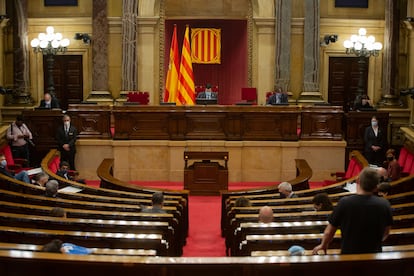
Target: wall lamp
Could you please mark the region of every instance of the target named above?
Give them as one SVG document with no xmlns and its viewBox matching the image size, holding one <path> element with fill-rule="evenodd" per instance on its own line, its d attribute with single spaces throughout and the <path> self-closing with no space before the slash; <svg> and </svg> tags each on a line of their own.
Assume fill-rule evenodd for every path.
<svg viewBox="0 0 414 276">
<path fill-rule="evenodd" d="M 86 33 L 76 33 L 74 39 L 77 40 L 82 40 L 84 44 L 89 44 L 91 43 L 91 39 L 92 39 L 90 35 Z"/>
<path fill-rule="evenodd" d="M 336 34 L 327 34 L 329 35 L 325 35 L 320 44 L 322 46 L 326 46 L 330 44 L 330 43 L 334 43 L 337 42 L 338 38 L 338 35 Z"/>
</svg>

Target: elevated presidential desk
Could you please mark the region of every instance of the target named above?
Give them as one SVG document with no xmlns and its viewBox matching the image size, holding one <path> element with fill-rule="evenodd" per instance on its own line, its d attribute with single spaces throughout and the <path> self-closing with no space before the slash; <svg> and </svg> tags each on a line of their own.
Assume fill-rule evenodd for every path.
<svg viewBox="0 0 414 276">
<path fill-rule="evenodd" d="M 300 111 L 297 106 L 272 107 L 254 106 L 251 107 L 233 106 L 129 106 L 116 106 L 112 109 L 115 122 L 115 130 L 114 139 L 127 139 L 176 140 L 247 140 L 294 141 L 298 140 L 297 129 Z"/>
</svg>

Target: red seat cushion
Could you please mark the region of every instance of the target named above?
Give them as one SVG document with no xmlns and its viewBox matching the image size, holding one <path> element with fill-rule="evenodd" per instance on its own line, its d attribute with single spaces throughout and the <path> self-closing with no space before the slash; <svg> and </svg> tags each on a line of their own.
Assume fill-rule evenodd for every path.
<svg viewBox="0 0 414 276">
<path fill-rule="evenodd" d="M 355 174 L 355 168 L 357 165 L 357 160 L 356 162 L 355 158 L 351 158 L 351 159 L 348 166 L 347 170 L 345 174 L 345 179 L 347 179 L 353 177 Z"/>
<path fill-rule="evenodd" d="M 408 173 L 408 175 L 411 171 L 411 169 L 413 165 L 414 155 L 410 153 L 409 154 L 408 152 L 407 157 L 403 166 L 403 170 L 401 171 L 404 173 Z"/>
<path fill-rule="evenodd" d="M 408 153 L 408 150 L 407 149 L 403 147 L 400 152 L 398 160 L 398 162 L 403 169 Z"/>
<path fill-rule="evenodd" d="M 59 156 L 55 156 L 49 164 L 49 166 L 48 166 L 50 170 L 54 173 L 56 173 L 58 171 L 60 163 L 60 158 Z"/>
<path fill-rule="evenodd" d="M 15 164 L 12 154 L 12 152 L 10 146 L 7 144 L 0 149 L 0 152 L 4 154 L 8 165 L 10 166 L 14 166 Z"/>
</svg>

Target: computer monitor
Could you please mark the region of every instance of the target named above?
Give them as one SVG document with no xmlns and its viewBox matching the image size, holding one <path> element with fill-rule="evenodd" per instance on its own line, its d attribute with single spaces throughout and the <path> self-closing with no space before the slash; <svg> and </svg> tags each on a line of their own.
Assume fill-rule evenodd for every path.
<svg viewBox="0 0 414 276">
<path fill-rule="evenodd" d="M 196 104 L 199 105 L 212 105 L 217 104 L 217 99 L 210 99 L 200 98 L 196 98 Z"/>
</svg>

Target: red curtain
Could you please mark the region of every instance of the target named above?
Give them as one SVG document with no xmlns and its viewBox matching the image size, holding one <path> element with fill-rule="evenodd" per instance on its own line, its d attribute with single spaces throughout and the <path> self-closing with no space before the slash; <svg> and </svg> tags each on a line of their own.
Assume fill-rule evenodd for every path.
<svg viewBox="0 0 414 276">
<path fill-rule="evenodd" d="M 177 23 L 177 35 L 179 47 L 181 51 L 186 24 L 194 28 L 221 28 L 221 64 L 193 64 L 194 80 L 196 86 L 209 83 L 213 86 L 219 86 L 218 104 L 233 104 L 241 100 L 241 87 L 247 87 L 247 20 L 165 20 L 165 49 L 164 72 L 167 72 L 168 66 L 168 61 L 171 39 L 173 31 L 173 25 Z"/>
</svg>

